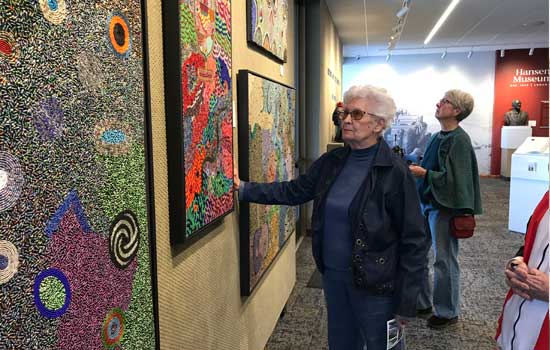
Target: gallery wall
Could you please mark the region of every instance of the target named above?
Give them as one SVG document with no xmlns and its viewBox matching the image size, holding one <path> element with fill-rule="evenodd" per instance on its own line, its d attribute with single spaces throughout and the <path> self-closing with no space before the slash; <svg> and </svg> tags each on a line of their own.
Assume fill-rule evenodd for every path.
<svg viewBox="0 0 550 350">
<path fill-rule="evenodd" d="M 185 250 L 171 249 L 170 242 L 168 208 L 168 180 L 166 132 L 166 118 L 164 106 L 162 25 L 161 0 L 147 1 L 149 36 L 149 46 L 151 90 L 155 199 L 156 212 L 160 339 L 161 349 L 263 349 L 276 324 L 282 309 L 295 283 L 295 244 L 293 235 L 276 258 L 274 263 L 249 297 L 241 297 L 239 281 L 239 232 L 237 211 L 225 217 L 220 225 Z M 231 5 L 232 15 L 232 59 L 233 101 L 236 101 L 238 69 L 248 69 L 290 86 L 295 86 L 293 65 L 294 59 L 294 39 L 292 35 L 288 37 L 287 63 L 282 65 L 255 49 L 249 48 L 246 41 L 246 0 L 234 0 Z M 294 3 L 289 1 L 289 34 L 294 32 Z M 236 164 L 238 151 L 237 132 L 234 130 L 234 151 Z M 235 121 L 238 111 L 238 106 L 234 103 L 233 110 Z"/>
<path fill-rule="evenodd" d="M 549 57 L 547 48 L 538 48 L 534 50 L 533 55 L 529 55 L 529 49 L 506 50 L 504 57 L 500 57 L 500 51 L 495 54 L 496 65 L 495 82 L 495 100 L 493 114 L 492 144 L 500 146 L 501 131 L 504 121 L 504 116 L 511 108 L 512 100 L 519 99 L 522 103 L 521 110 L 529 113 L 529 119 L 537 124 L 533 129 L 533 136 L 548 136 L 548 104 L 549 94 L 548 89 L 549 83 L 548 79 Z M 500 148 L 495 148 L 492 155 L 491 170 L 492 174 L 500 174 L 501 156 Z"/>
<path fill-rule="evenodd" d="M 306 18 L 306 67 L 307 71 L 306 76 L 306 126 L 307 132 L 306 151 L 308 165 L 326 151 L 326 145 L 331 139 L 332 125 L 331 118 L 336 102 L 342 99 L 342 65 L 343 59 L 341 42 L 327 6 L 323 0 L 308 2 Z"/>
<path fill-rule="evenodd" d="M 446 91 L 452 89 L 461 89 L 472 94 L 475 101 L 475 106 L 471 115 L 460 124 L 470 136 L 476 153 L 480 174 L 488 174 L 490 169 L 491 139 L 495 65 L 494 52 L 476 52 L 468 59 L 466 53 L 449 53 L 443 60 L 439 54 L 409 55 L 392 56 L 387 63 L 384 56 L 356 59 L 346 59 L 343 68 L 343 92 L 353 85 L 362 84 L 369 84 L 385 88 L 395 100 L 397 107 L 403 114 L 404 118 L 416 121 L 415 127 L 419 127 L 422 122 L 427 124 L 420 127 L 424 136 L 439 131 L 439 124 L 434 116 L 436 104 L 443 96 Z M 388 135 L 392 141 L 393 136 Z"/>
</svg>

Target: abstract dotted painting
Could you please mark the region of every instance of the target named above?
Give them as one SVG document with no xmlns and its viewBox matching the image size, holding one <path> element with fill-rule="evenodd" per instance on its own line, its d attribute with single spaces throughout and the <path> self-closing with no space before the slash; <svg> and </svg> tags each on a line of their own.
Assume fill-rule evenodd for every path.
<svg viewBox="0 0 550 350">
<path fill-rule="evenodd" d="M 165 100 L 167 135 L 170 208 L 171 244 L 186 247 L 211 231 L 212 227 L 220 223 L 222 218 L 233 210 L 233 174 L 232 123 L 231 38 L 231 4 L 229 0 L 182 0 L 163 2 L 163 21 L 165 70 Z"/>
<path fill-rule="evenodd" d="M 142 3 L 137 0 L 99 0 L 94 2 L 57 0 L 15 1 L 0 0 L 0 345 L 0 349 L 158 349 L 151 251 L 153 245 L 148 218 L 151 213 L 148 167 L 145 155 L 149 129 L 145 93 L 142 16 Z"/>
<path fill-rule="evenodd" d="M 259 182 L 273 182 L 293 180 L 295 173 L 295 90 L 245 70 L 240 70 L 238 76 L 239 174 L 244 181 Z M 241 295 L 249 295 L 261 279 L 296 227 L 296 211 L 292 206 L 264 205 L 240 202 L 240 213 Z"/>
<path fill-rule="evenodd" d="M 287 53 L 288 13 L 289 9 L 288 4 L 288 0 L 247 0 L 247 32 L 248 42 L 257 46 L 281 62 L 287 62 Z"/>
</svg>

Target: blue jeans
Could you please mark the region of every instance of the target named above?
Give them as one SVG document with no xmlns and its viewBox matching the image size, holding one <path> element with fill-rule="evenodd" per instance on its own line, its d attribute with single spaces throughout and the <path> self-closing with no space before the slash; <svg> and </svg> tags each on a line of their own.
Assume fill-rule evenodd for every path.
<svg viewBox="0 0 550 350">
<path fill-rule="evenodd" d="M 323 274 L 323 286 L 328 315 L 328 338 L 330 350 L 363 350 L 365 343 L 368 350 L 386 350 L 387 332 L 387 321 L 394 318 L 392 297 L 386 296 L 377 296 L 369 295 L 366 291 L 356 288 L 353 282 L 353 276 L 351 271 L 339 271 L 326 269 Z M 397 344 L 393 349 L 402 349 L 401 344 Z"/>
<path fill-rule="evenodd" d="M 435 208 L 429 205 L 423 207 L 427 223 L 426 228 L 429 233 L 428 238 L 434 249 L 434 286 L 432 291 L 429 279 L 429 268 L 427 264 L 424 270 L 424 275 L 418 300 L 418 308 L 421 309 L 431 307 L 433 302 L 434 314 L 439 317 L 450 318 L 458 316 L 460 311 L 460 271 L 458 261 L 458 255 L 459 249 L 458 240 L 449 233 L 451 214 L 450 210 L 443 208 Z"/>
</svg>

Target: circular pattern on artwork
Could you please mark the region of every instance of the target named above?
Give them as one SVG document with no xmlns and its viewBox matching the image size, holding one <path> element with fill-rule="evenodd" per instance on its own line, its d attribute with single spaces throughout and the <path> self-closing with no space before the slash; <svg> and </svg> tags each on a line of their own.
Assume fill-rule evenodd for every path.
<svg viewBox="0 0 550 350">
<path fill-rule="evenodd" d="M 137 253 L 139 246 L 139 226 L 135 214 L 129 210 L 126 210 L 117 215 L 111 225 L 109 238 L 110 242 L 109 246 L 109 250 L 112 262 L 119 268 L 126 268 L 131 262 Z"/>
<path fill-rule="evenodd" d="M 53 24 L 58 25 L 62 23 L 67 16 L 67 8 L 65 0 L 39 0 L 40 8 L 46 20 Z"/>
<path fill-rule="evenodd" d="M 70 304 L 71 298 L 71 289 L 67 278 L 61 270 L 54 268 L 49 268 L 39 273 L 35 279 L 34 288 L 34 298 L 35 304 L 38 310 L 44 317 L 51 318 L 57 318 L 63 315 L 67 310 Z"/>
<path fill-rule="evenodd" d="M 107 315 L 103 323 L 102 330 L 102 337 L 103 343 L 105 347 L 111 349 L 117 345 L 121 340 L 122 336 L 124 335 L 125 325 L 125 317 L 123 311 L 119 308 L 113 308 Z M 118 346 L 114 349 L 120 348 Z"/>
<path fill-rule="evenodd" d="M 17 202 L 24 184 L 24 179 L 20 164 L 17 158 L 6 152 L 0 151 L 0 212 L 10 209 Z"/>
<path fill-rule="evenodd" d="M 0 57 L 7 59 L 9 61 L 13 62 L 17 59 L 19 52 L 17 48 L 16 43 L 14 37 L 10 32 L 0 31 Z"/>
<path fill-rule="evenodd" d="M 127 125 L 117 120 L 111 119 L 109 120 L 103 120 L 97 124 L 94 130 L 96 148 L 101 154 L 115 155 L 119 155 L 128 153 L 132 139 L 130 129 Z"/>
<path fill-rule="evenodd" d="M 129 23 L 125 16 L 119 13 L 114 13 L 109 17 L 108 22 L 108 41 L 111 47 L 115 52 L 118 55 L 122 57 L 128 57 L 131 47 L 131 38 L 129 26 Z"/>
<path fill-rule="evenodd" d="M 19 255 L 17 249 L 11 242 L 4 240 L 0 240 L 0 285 L 8 282 L 17 272 L 19 264 Z"/>
</svg>

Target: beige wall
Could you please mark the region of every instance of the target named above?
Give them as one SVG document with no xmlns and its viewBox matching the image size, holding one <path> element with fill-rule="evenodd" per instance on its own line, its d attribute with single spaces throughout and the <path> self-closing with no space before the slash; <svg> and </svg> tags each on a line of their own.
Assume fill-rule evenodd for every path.
<svg viewBox="0 0 550 350">
<path fill-rule="evenodd" d="M 270 269 L 251 297 L 241 299 L 239 285 L 239 245 L 237 212 L 227 216 L 222 225 L 183 252 L 172 255 L 169 240 L 166 136 L 163 89 L 161 0 L 148 0 L 147 5 L 147 15 L 150 67 L 153 146 L 156 235 L 157 252 L 160 343 L 162 349 L 221 349 L 225 350 L 242 349 L 262 350 L 276 324 L 280 313 L 295 283 L 295 244 L 293 235 Z M 295 86 L 293 65 L 294 59 L 293 28 L 294 10 L 293 2 L 289 1 L 289 40 L 288 63 L 284 65 L 284 75 L 280 76 L 280 65 L 261 54 L 249 49 L 246 43 L 246 0 L 233 0 L 232 5 L 234 100 L 236 96 L 236 74 L 239 69 L 246 68 L 291 86 Z M 235 132 L 234 153 L 239 153 Z"/>
<path fill-rule="evenodd" d="M 306 160 L 308 165 L 326 151 L 327 143 L 331 141 L 333 130 L 332 115 L 336 102 L 342 99 L 342 66 L 343 60 L 341 43 L 327 6 L 323 0 L 312 0 L 307 3 L 306 14 L 306 31 L 307 35 L 306 44 L 306 117 L 307 130 L 302 134 L 306 139 Z M 334 79 L 328 75 L 329 68 L 341 84 L 336 84 Z"/>
<path fill-rule="evenodd" d="M 321 18 L 321 23 L 320 44 L 321 51 L 320 55 L 321 59 L 321 86 L 320 117 L 321 121 L 320 126 L 320 149 L 321 153 L 326 152 L 326 144 L 330 142 L 334 134 L 334 125 L 332 121 L 332 113 L 337 102 L 342 100 L 342 66 L 343 62 L 342 47 L 337 31 L 325 2 L 321 0 L 320 12 Z M 328 75 L 328 68 L 339 81 L 339 85 L 333 78 Z"/>
</svg>

